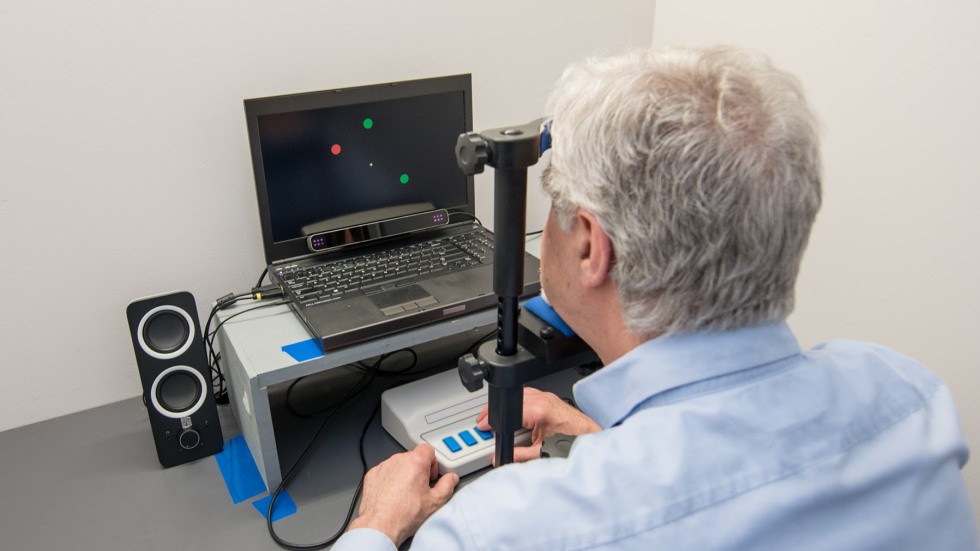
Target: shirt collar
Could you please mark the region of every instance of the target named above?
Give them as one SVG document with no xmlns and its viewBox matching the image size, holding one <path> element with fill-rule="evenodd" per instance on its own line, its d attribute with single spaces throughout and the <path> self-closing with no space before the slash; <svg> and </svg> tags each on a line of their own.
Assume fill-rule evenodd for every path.
<svg viewBox="0 0 980 551">
<path fill-rule="evenodd" d="M 662 336 L 647 341 L 575 385 L 574 394 L 578 406 L 605 429 L 622 421 L 640 404 L 652 396 L 689 384 L 771 363 L 801 353 L 801 348 L 785 321 L 727 331 L 703 331 Z"/>
</svg>

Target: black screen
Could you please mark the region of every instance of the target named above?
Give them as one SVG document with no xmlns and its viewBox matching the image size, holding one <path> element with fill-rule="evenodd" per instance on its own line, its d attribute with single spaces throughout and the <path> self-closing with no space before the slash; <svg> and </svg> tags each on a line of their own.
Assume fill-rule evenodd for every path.
<svg viewBox="0 0 980 551">
<path fill-rule="evenodd" d="M 305 237 L 312 234 L 436 209 L 456 209 L 472 213 L 472 179 L 465 176 L 456 164 L 454 148 L 458 135 L 471 130 L 469 75 L 458 76 L 250 100 L 245 102 L 267 258 L 270 262 L 306 253 Z"/>
</svg>

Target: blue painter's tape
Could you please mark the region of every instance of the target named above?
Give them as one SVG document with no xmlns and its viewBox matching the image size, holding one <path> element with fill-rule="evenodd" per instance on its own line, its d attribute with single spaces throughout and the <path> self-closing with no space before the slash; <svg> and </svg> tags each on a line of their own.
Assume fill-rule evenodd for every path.
<svg viewBox="0 0 980 551">
<path fill-rule="evenodd" d="M 323 356 L 323 352 L 315 339 L 308 340 L 286 345 L 281 347 L 282 351 L 290 355 L 296 362 L 301 362 Z"/>
<path fill-rule="evenodd" d="M 279 494 L 272 512 L 272 521 L 274 522 L 293 514 L 297 512 L 297 506 L 285 489 Z M 268 513 L 269 505 L 272 496 L 269 495 L 253 502 L 252 505 L 261 513 L 264 518 L 268 518 Z"/>
<path fill-rule="evenodd" d="M 551 306 L 546 303 L 542 297 L 536 296 L 525 303 L 525 308 L 556 329 L 567 337 L 571 337 L 575 335 L 574 331 L 562 320 Z"/>
<path fill-rule="evenodd" d="M 234 505 L 267 491 L 257 467 L 242 435 L 238 435 L 225 443 L 222 451 L 214 455 Z"/>
</svg>

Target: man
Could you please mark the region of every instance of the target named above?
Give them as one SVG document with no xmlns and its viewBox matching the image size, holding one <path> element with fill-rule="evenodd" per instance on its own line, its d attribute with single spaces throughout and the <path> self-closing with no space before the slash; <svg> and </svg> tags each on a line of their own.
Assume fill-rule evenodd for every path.
<svg viewBox="0 0 980 551">
<path fill-rule="evenodd" d="M 938 378 L 912 360 L 878 345 L 837 340 L 803 352 L 785 322 L 793 306 L 795 278 L 820 201 L 820 164 L 816 125 L 796 80 L 758 56 L 729 48 L 640 52 L 573 66 L 562 76 L 551 99 L 553 150 L 542 184 L 553 200 L 542 240 L 542 283 L 555 310 L 597 353 L 606 366 L 574 386 L 578 411 L 550 394 L 527 390 L 523 425 L 532 429 L 534 446 L 515 452 L 519 463 L 494 469 L 449 499 L 459 478 L 452 474 L 438 477 L 432 448 L 424 445 L 389 459 L 367 474 L 360 514 L 335 548 L 392 548 L 414 535 L 413 547 L 424 549 L 801 549 L 964 550 L 978 547 L 974 516 L 960 471 L 968 454 L 949 391 Z M 541 438 L 556 432 L 579 435 L 567 458 L 538 459 Z"/>
</svg>

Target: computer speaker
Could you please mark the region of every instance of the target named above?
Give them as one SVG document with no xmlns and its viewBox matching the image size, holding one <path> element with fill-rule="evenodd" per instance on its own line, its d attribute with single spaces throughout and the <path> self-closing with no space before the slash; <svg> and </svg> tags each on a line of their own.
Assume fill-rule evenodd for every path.
<svg viewBox="0 0 980 551">
<path fill-rule="evenodd" d="M 215 454 L 223 449 L 223 439 L 194 296 L 187 292 L 175 292 L 137 299 L 127 306 L 127 317 L 151 428 L 160 463 L 166 468 Z"/>
</svg>

